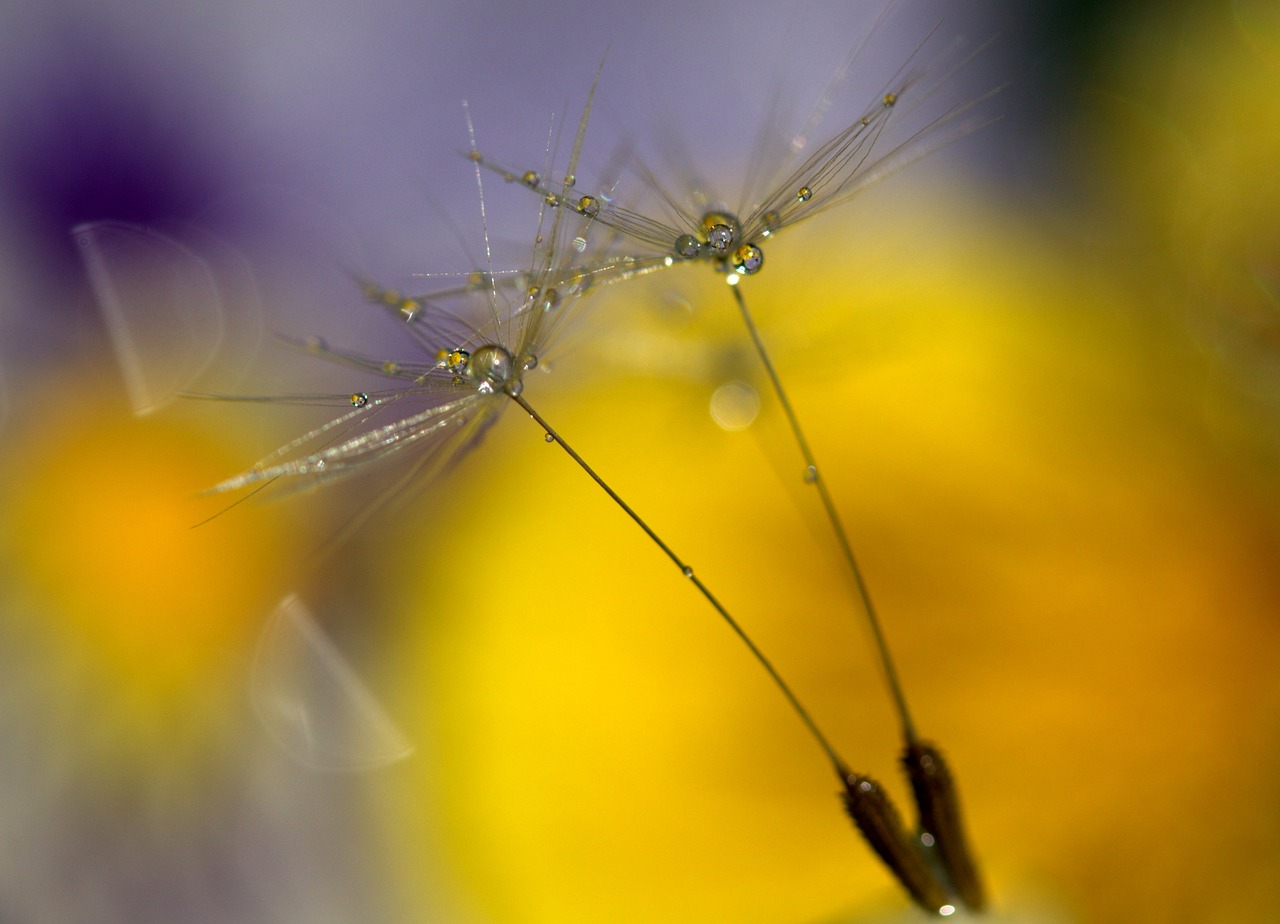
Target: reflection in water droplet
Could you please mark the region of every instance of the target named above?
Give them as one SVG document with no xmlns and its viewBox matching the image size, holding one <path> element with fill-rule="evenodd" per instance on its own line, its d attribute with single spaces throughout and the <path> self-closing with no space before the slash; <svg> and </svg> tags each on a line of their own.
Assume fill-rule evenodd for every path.
<svg viewBox="0 0 1280 924">
<path fill-rule="evenodd" d="M 727 254 L 736 239 L 734 229 L 727 225 L 715 225 L 708 231 L 707 242 L 713 252 L 719 255 Z"/>
<path fill-rule="evenodd" d="M 804 478 L 805 483 L 810 484 L 816 483 L 818 479 L 818 471 L 815 465 L 810 465 L 805 469 Z"/>
<path fill-rule="evenodd" d="M 734 254 L 733 267 L 739 274 L 750 275 L 756 273 L 762 268 L 764 258 L 762 250 L 758 246 L 749 243 L 742 245 Z"/>
</svg>

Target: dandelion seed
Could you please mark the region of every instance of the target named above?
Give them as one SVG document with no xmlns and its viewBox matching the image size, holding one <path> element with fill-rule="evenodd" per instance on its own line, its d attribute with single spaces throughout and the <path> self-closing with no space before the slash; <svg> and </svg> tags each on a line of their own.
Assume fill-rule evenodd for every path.
<svg viewBox="0 0 1280 924">
<path fill-rule="evenodd" d="M 804 482 L 815 487 L 849 575 L 855 600 L 871 632 L 888 689 L 898 716 L 904 745 L 902 762 L 912 785 L 922 831 L 931 835 L 948 880 L 946 891 L 956 893 L 971 910 L 981 910 L 986 900 L 963 828 L 957 791 L 940 752 L 918 737 L 879 617 L 837 508 L 744 296 L 740 282 L 765 268 L 765 251 L 757 242 L 848 200 L 875 180 L 903 167 L 950 140 L 941 131 L 983 101 L 986 96 L 953 106 L 884 150 L 889 126 L 904 116 L 903 99 L 918 98 L 921 103 L 949 83 L 974 55 L 941 74 L 931 75 L 914 63 L 936 31 L 936 27 L 859 115 L 792 168 L 780 165 L 768 190 L 736 212 L 717 207 L 698 214 L 685 208 L 643 165 L 636 164 L 640 176 L 668 210 L 665 217 L 625 207 L 617 195 L 599 207 L 593 198 L 592 221 L 615 231 L 626 245 L 655 248 L 656 252 L 615 260 L 595 273 L 598 281 L 617 283 L 652 270 L 686 262 L 705 262 L 724 277 L 804 462 Z M 791 146 L 796 154 L 807 148 L 810 134 L 829 107 L 832 94 L 875 31 L 855 49 Z M 472 159 L 511 183 L 519 174 L 472 152 Z M 528 171 L 521 178 L 551 206 L 565 201 L 557 191 L 527 181 Z M 958 125 L 955 137 L 977 129 L 975 125 Z M 920 902 L 918 887 L 899 876 Z M 850 812 L 866 835 L 867 831 L 851 804 Z M 876 25 L 894 8 L 891 2 Z M 896 862 L 880 854 L 896 870 Z"/>
<path fill-rule="evenodd" d="M 494 421 L 509 400 L 519 406 L 610 498 L 666 556 L 745 645 L 817 743 L 841 782 L 845 805 L 861 834 L 921 907 L 938 914 L 948 907 L 946 891 L 930 871 L 896 812 L 875 782 L 852 771 L 766 656 L 702 580 L 533 407 L 525 397 L 524 371 L 534 368 L 553 330 L 564 321 L 568 302 L 577 301 L 587 289 L 582 286 L 562 296 L 556 285 L 577 276 L 564 222 L 573 212 L 544 203 L 540 210 L 528 285 L 523 288 L 491 284 L 484 291 L 488 318 L 460 342 L 436 342 L 457 316 L 442 317 L 430 297 L 409 299 L 422 309 L 405 312 L 402 295 L 366 283 L 365 295 L 410 325 L 429 359 L 404 361 L 379 360 L 318 346 L 319 355 L 400 381 L 385 390 L 345 396 L 353 410 L 281 447 L 250 469 L 215 486 L 214 491 L 228 491 L 284 478 L 313 483 L 358 471 L 413 446 L 424 451 L 423 459 L 438 457 L 441 446 L 450 439 L 455 450 L 471 443 L 455 434 L 474 434 Z M 593 85 L 572 149 L 560 201 L 571 184 L 595 89 Z M 735 244 L 737 229 L 717 222 L 707 232 L 727 249 Z M 481 160 L 473 157 L 481 200 L 482 234 L 489 254 L 489 233 L 484 217 Z M 305 723 L 294 732 L 305 743 L 312 739 Z M 292 400 L 316 401 L 317 396 L 295 396 Z M 467 117 L 473 150 L 475 133 Z"/>
</svg>

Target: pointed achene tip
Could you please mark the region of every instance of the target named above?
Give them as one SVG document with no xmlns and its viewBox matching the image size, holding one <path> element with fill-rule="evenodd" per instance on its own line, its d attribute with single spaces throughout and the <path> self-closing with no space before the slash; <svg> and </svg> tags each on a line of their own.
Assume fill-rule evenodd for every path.
<svg viewBox="0 0 1280 924">
<path fill-rule="evenodd" d="M 917 904 L 930 913 L 947 916 L 956 911 L 946 892 L 925 862 L 921 852 L 903 826 L 898 812 L 875 780 L 856 773 L 847 773 L 842 776 L 843 790 L 842 797 L 847 811 L 863 837 Z"/>
<path fill-rule="evenodd" d="M 928 742 L 912 741 L 905 749 L 902 762 L 910 781 L 919 814 L 919 830 L 932 836 L 936 853 L 957 895 L 970 911 L 979 912 L 986 907 L 986 896 L 964 826 L 958 791 L 948 765 L 937 748 Z"/>
</svg>

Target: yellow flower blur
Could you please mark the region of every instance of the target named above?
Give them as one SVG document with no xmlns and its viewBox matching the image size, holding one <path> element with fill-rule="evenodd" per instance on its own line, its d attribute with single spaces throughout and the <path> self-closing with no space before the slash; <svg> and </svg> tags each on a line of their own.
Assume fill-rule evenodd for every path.
<svg viewBox="0 0 1280 924">
<path fill-rule="evenodd" d="M 1255 818 L 1275 811 L 1276 729 L 1277 590 L 1266 574 L 1280 531 L 1261 481 L 1205 435 L 1238 422 L 1240 410 L 1185 388 L 1202 371 L 1178 321 L 1134 305 L 1124 262 L 1082 264 L 1068 235 L 1054 240 L 1022 218 L 896 186 L 892 212 L 835 241 L 807 228 L 748 292 L 844 517 L 895 650 L 919 728 L 951 757 L 998 915 L 1106 920 L 1261 919 L 1274 900 L 1277 845 L 1258 842 Z M 901 912 L 907 901 L 845 819 L 823 757 L 738 642 L 667 561 L 529 421 L 506 420 L 487 448 L 465 463 L 439 515 L 450 535 L 429 534 L 392 563 L 414 631 L 404 647 L 397 711 L 428 755 L 392 799 L 394 848 L 410 874 L 431 826 L 469 906 L 489 922 L 830 921 Z M 676 286 L 693 307 L 686 379 L 666 375 L 594 380 L 534 404 L 694 568 L 768 652 L 855 767 L 884 781 L 909 815 L 894 718 L 798 456 L 745 348 L 735 353 L 732 304 L 713 278 L 610 294 L 596 314 L 640 318 Z M 757 425 L 734 433 L 715 428 L 706 405 L 722 378 L 756 381 L 764 409 Z M 674 336 L 664 315 L 614 344 Z"/>
</svg>

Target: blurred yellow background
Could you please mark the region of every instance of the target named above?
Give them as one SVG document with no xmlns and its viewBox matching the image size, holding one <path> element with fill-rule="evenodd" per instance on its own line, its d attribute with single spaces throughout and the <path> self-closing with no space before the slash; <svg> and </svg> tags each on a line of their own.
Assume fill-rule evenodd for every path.
<svg viewBox="0 0 1280 924">
<path fill-rule="evenodd" d="M 821 753 L 713 611 L 591 482 L 514 409 L 444 481 L 376 520 L 328 565 L 307 555 L 365 496 L 344 486 L 271 504 L 246 503 L 193 530 L 229 500 L 196 495 L 296 433 L 246 406 L 182 407 L 131 418 L 101 333 L 82 332 L 69 361 L 34 363 L 44 346 L 12 336 L 29 307 L 6 282 L 0 514 L 0 628 L 5 676 L 0 917 L 21 921 L 99 921 L 838 922 L 911 916 L 906 899 L 853 833 Z M 1280 25 L 1268 4 L 1239 2 L 1212 13 L 1136 17 L 1110 30 L 1058 165 L 1087 179 L 1076 198 L 917 167 L 771 243 L 768 270 L 743 285 L 847 525 L 886 626 L 918 725 L 951 758 L 998 920 L 1269 921 L 1280 898 L 1280 839 L 1276 834 L 1280 681 L 1277 320 L 1278 120 L 1273 117 Z M 592 295 L 571 343 L 528 381 L 526 396 L 706 580 L 776 663 L 853 766 L 884 781 L 908 815 L 895 721 L 819 509 L 721 281 L 690 268 Z M 255 723 L 246 690 L 258 634 L 281 596 L 296 589 L 317 603 L 318 620 L 417 750 L 409 759 L 350 776 L 294 764 Z M 717 387 L 740 380 L 760 392 L 760 417 L 739 432 L 717 428 L 707 409 Z M 310 334 L 311 291 L 276 309 Z M 344 374 L 320 368 L 319 378 L 344 391 Z M 15 279 L 28 243 L 5 256 Z"/>
</svg>

